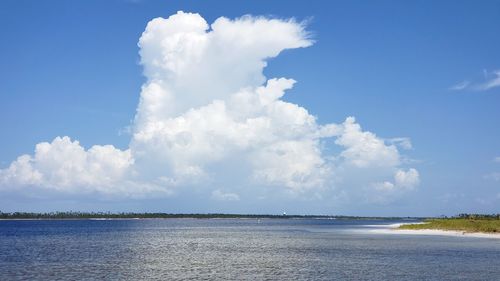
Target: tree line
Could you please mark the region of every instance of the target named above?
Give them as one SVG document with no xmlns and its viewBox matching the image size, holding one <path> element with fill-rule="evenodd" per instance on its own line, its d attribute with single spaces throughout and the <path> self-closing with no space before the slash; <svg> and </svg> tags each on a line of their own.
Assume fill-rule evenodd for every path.
<svg viewBox="0 0 500 281">
<path fill-rule="evenodd" d="M 313 219 L 317 218 L 326 219 L 358 219 L 356 220 L 368 219 L 372 220 L 377 219 L 383 220 L 388 219 L 400 220 L 409 219 L 424 219 L 422 218 L 398 217 L 367 217 L 355 216 L 333 215 L 303 215 L 251 214 L 235 214 L 213 213 L 202 213 L 182 214 L 153 212 L 151 213 L 147 212 L 143 213 L 133 212 L 120 212 L 116 213 L 110 212 L 80 212 L 76 211 L 58 212 L 47 212 L 43 213 L 31 212 L 4 212 L 0 211 L 0 219 L 97 219 L 101 218 L 110 219 L 128 219 L 139 218 L 143 219 L 154 218 L 198 218 L 202 219 L 211 218 L 248 218 L 252 219 L 265 218 L 284 218 L 291 219 L 296 218 Z"/>
</svg>

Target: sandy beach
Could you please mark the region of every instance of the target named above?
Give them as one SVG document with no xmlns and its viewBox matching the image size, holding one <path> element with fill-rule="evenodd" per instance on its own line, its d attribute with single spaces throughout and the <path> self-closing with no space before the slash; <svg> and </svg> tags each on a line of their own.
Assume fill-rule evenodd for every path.
<svg viewBox="0 0 500 281">
<path fill-rule="evenodd" d="M 384 228 L 379 228 L 368 230 L 372 233 L 385 234 L 397 234 L 420 235 L 431 235 L 450 236 L 465 237 L 488 238 L 493 238 L 500 239 L 500 233 L 497 234 L 493 233 L 468 232 L 447 230 L 425 229 L 419 230 L 415 230 L 399 229 L 399 226 L 406 224 L 415 224 L 413 223 L 400 223 L 396 224 L 392 224 L 388 225 Z"/>
</svg>

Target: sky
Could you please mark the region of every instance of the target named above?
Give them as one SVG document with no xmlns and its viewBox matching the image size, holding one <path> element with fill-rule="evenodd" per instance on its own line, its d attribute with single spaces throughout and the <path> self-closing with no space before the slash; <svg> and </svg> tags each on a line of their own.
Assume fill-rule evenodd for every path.
<svg viewBox="0 0 500 281">
<path fill-rule="evenodd" d="M 500 35 L 500 1 L 489 1 L 285 1 L 9 1 L 0 1 L 0 131 L 0 211 L 117 211 L 195 213 L 266 213 L 404 216 L 434 216 L 464 213 L 500 213 Z"/>
</svg>

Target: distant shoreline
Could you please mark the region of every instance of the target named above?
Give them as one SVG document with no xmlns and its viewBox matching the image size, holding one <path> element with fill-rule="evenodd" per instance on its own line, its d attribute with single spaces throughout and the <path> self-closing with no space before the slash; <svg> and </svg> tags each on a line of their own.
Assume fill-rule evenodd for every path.
<svg viewBox="0 0 500 281">
<path fill-rule="evenodd" d="M 347 220 L 403 220 L 416 221 L 424 219 L 416 217 L 378 217 L 356 216 L 332 215 L 281 215 L 259 214 L 223 214 L 219 213 L 197 214 L 184 214 L 162 213 L 91 213 L 69 212 L 39 213 L 16 212 L 10 213 L 6 213 L 0 212 L 0 220 L 108 220 L 143 219 L 178 219 L 182 218 L 191 219 L 324 219 Z"/>
</svg>

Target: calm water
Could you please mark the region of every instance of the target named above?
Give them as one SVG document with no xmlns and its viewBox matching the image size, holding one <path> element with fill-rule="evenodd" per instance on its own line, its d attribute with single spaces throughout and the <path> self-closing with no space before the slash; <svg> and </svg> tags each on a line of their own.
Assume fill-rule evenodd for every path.
<svg viewBox="0 0 500 281">
<path fill-rule="evenodd" d="M 0 221 L 0 280 L 218 280 L 452 280 L 500 280 L 500 241 L 494 239 L 453 237 L 370 234 L 364 225 L 389 224 L 395 221 L 280 220 L 273 219 L 153 219 L 149 220 L 118 220 L 28 221 Z"/>
</svg>

